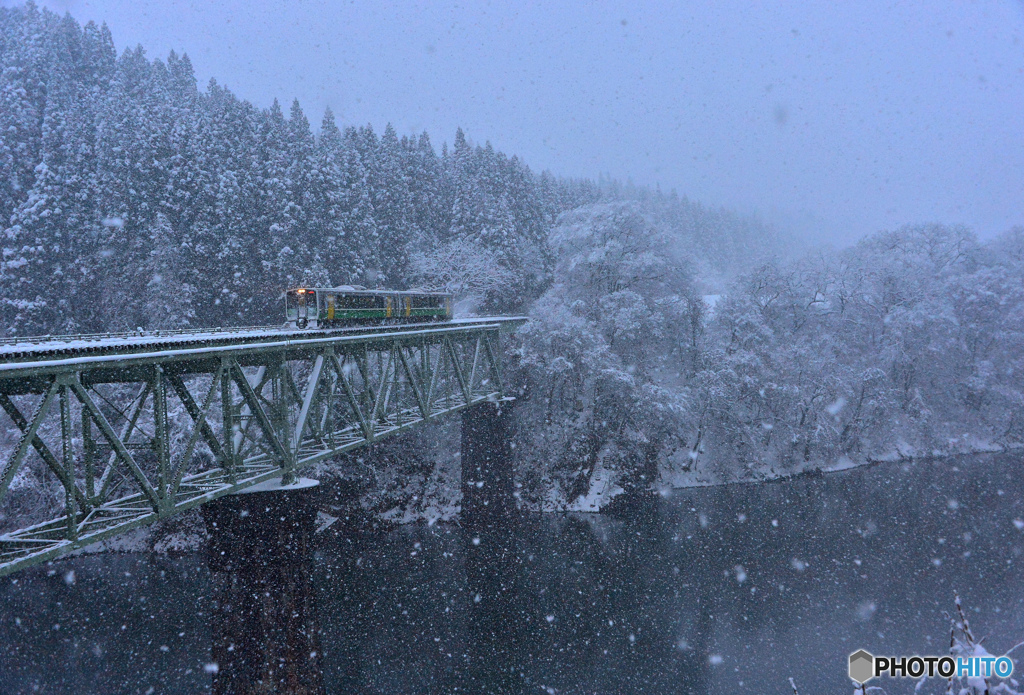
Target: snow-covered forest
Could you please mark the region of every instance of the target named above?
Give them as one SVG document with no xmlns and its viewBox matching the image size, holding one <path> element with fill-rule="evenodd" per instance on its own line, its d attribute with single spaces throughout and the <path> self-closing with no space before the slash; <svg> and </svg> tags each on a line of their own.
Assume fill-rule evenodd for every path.
<svg viewBox="0 0 1024 695">
<path fill-rule="evenodd" d="M 428 284 L 479 295 L 489 311 L 521 311 L 549 282 L 552 262 L 545 239 L 559 213 L 619 193 L 612 184 L 558 180 L 488 146 L 472 146 L 461 131 L 438 152 L 427 133 L 399 137 L 389 125 L 380 136 L 370 126 L 340 127 L 330 111 L 324 112 L 317 135 L 299 104 L 259 110 L 214 81 L 199 90 L 187 55 L 150 60 L 141 46 L 117 56 L 109 30 L 28 5 L 0 10 L 0 67 L 3 77 L 0 111 L 0 219 L 4 228 L 2 327 L 7 334 L 76 333 L 112 330 L 274 324 L 280 322 L 282 289 L 300 283 L 352 283 L 399 288 Z M 671 210 L 718 237 L 731 231 L 731 216 L 675 200 Z M 727 263 L 734 239 L 722 238 L 719 260 Z"/>
<path fill-rule="evenodd" d="M 259 109 L 215 81 L 199 89 L 187 55 L 151 59 L 140 46 L 118 56 L 108 29 L 28 5 L 0 10 L 0 224 L 4 232 L 0 271 L 0 329 L 8 336 L 281 323 L 283 288 L 300 283 L 446 288 L 479 313 L 524 313 L 533 318 L 511 348 L 517 404 L 517 479 L 527 506 L 596 508 L 616 490 L 783 475 L 880 457 L 1009 445 L 1021 441 L 1024 229 L 982 243 L 964 227 L 925 224 L 874 234 L 851 248 L 798 255 L 788 237 L 749 217 L 707 207 L 683 197 L 603 180 L 568 180 L 533 171 L 523 162 L 458 133 L 438 150 L 429 136 L 339 124 L 328 109 L 315 130 L 300 105 Z M 402 500 L 444 496 L 452 449 L 433 442 L 385 445 L 370 457 L 382 469 L 391 460 L 418 489 L 403 484 Z"/>
<path fill-rule="evenodd" d="M 522 451 L 531 452 L 520 476 L 543 498 L 555 483 L 556 499 L 572 500 L 619 485 L 625 488 L 763 478 L 846 466 L 875 459 L 1003 448 L 1020 444 L 1024 432 L 1020 414 L 1024 398 L 1024 229 L 1018 227 L 984 244 L 963 227 L 928 224 L 872 235 L 851 248 L 756 264 L 729 283 L 722 297 L 702 295 L 702 275 L 691 267 L 688 246 L 669 228 L 627 204 L 597 204 L 565 214 L 550 236 L 557 263 L 552 285 L 531 309 L 534 321 L 523 330 L 521 376 L 532 427 L 524 430 Z"/>
</svg>

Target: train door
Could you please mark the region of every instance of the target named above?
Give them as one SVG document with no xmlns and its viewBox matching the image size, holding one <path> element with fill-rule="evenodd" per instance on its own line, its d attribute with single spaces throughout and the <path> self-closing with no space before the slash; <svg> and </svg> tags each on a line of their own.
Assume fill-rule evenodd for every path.
<svg viewBox="0 0 1024 695">
<path fill-rule="evenodd" d="M 404 297 L 405 303 L 405 316 L 410 318 L 411 314 L 412 298 L 409 296 Z"/>
<path fill-rule="evenodd" d="M 392 297 L 388 296 L 385 299 L 385 312 L 386 318 L 391 318 L 393 309 L 392 308 Z"/>
<path fill-rule="evenodd" d="M 326 299 L 327 303 L 327 320 L 332 322 L 335 318 L 336 306 L 336 295 L 327 295 Z"/>
<path fill-rule="evenodd" d="M 297 309 L 296 326 L 301 329 L 307 328 L 308 323 L 308 317 L 307 294 L 305 290 L 297 290 Z"/>
</svg>

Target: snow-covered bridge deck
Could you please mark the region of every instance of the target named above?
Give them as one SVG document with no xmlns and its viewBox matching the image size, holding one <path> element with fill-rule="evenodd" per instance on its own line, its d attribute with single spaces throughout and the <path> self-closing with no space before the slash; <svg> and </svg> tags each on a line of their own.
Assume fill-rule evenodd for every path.
<svg viewBox="0 0 1024 695">
<path fill-rule="evenodd" d="M 202 346 L 250 344 L 317 337 L 324 337 L 378 334 L 385 330 L 412 330 L 420 328 L 434 329 L 442 327 L 469 327 L 485 324 L 520 325 L 524 319 L 512 317 L 456 318 L 443 323 L 432 322 L 388 325 L 366 325 L 332 329 L 296 329 L 269 326 L 247 327 L 206 330 L 137 331 L 117 333 L 61 336 L 37 336 L 0 339 L 0 363 L 74 355 L 99 354 L 125 354 L 133 352 L 188 348 Z"/>
<path fill-rule="evenodd" d="M 21 436 L 9 443 L 0 474 L 0 575 L 68 553 L 79 547 L 174 514 L 272 478 L 293 479 L 296 470 L 482 401 L 502 398 L 501 335 L 523 324 L 523 318 L 494 317 L 437 323 L 306 331 L 260 328 L 7 340 L 0 343 L 0 406 Z"/>
</svg>

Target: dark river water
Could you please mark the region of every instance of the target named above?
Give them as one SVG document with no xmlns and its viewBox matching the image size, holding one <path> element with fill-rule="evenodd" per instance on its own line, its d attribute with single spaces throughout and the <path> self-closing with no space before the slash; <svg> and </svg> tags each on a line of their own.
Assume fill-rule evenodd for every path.
<svg viewBox="0 0 1024 695">
<path fill-rule="evenodd" d="M 528 515 L 512 529 L 472 529 L 454 525 L 412 525 L 381 535 L 321 534 L 314 569 L 324 680 L 328 693 L 791 693 L 790 676 L 803 694 L 853 692 L 846 674 L 846 655 L 862 647 L 876 654 L 942 654 L 947 649 L 954 590 L 962 596 L 975 634 L 987 635 L 988 651 L 999 655 L 1024 638 L 1024 511 L 1020 456 L 981 456 L 956 460 L 884 465 L 820 477 L 764 484 L 675 491 L 649 510 L 626 515 Z M 209 691 L 211 584 L 202 554 L 171 558 L 137 554 L 76 557 L 0 580 L 0 693 L 189 693 Z M 909 681 L 885 684 L 889 694 L 915 691 Z M 918 692 L 945 692 L 945 683 L 933 682 Z"/>
</svg>

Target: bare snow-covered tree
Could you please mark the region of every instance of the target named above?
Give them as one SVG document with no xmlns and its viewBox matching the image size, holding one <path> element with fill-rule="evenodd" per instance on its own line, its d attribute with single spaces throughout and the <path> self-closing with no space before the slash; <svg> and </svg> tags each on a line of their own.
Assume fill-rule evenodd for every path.
<svg viewBox="0 0 1024 695">
<path fill-rule="evenodd" d="M 491 293 L 500 293 L 512 287 L 517 279 L 515 273 L 502 264 L 498 253 L 477 243 L 463 240 L 456 240 L 438 246 L 432 249 L 412 254 L 411 261 L 414 284 L 425 290 L 451 292 L 460 300 L 479 300 Z"/>
</svg>

